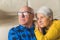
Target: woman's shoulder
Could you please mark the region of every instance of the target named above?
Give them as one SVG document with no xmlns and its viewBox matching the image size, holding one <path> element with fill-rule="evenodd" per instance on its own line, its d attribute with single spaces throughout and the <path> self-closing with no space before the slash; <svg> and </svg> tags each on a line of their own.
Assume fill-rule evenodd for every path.
<svg viewBox="0 0 60 40">
<path fill-rule="evenodd" d="M 53 23 L 58 24 L 60 24 L 60 20 L 53 20 Z"/>
<path fill-rule="evenodd" d="M 60 30 L 60 20 L 54 20 L 53 23 L 50 28 L 51 30 L 55 29 L 56 30 Z"/>
</svg>

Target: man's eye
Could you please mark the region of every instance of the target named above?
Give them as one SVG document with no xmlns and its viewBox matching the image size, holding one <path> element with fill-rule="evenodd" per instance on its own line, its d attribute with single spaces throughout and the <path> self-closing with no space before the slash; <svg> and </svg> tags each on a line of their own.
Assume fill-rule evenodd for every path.
<svg viewBox="0 0 60 40">
<path fill-rule="evenodd" d="M 27 15 L 29 14 L 26 12 L 22 14 Z"/>
<path fill-rule="evenodd" d="M 22 13 L 18 13 L 18 15 L 22 15 Z"/>
</svg>

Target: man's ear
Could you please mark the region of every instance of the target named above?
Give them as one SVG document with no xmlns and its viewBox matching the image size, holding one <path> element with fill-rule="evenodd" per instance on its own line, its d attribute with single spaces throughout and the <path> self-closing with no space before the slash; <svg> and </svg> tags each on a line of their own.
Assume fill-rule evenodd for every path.
<svg viewBox="0 0 60 40">
<path fill-rule="evenodd" d="M 34 18 L 34 14 L 32 14 L 30 15 L 33 20 Z"/>
<path fill-rule="evenodd" d="M 37 16 L 35 12 L 34 16 L 34 20 L 37 20 L 36 17 Z"/>
<path fill-rule="evenodd" d="M 34 17 L 35 15 L 35 19 L 37 17 L 37 13 L 35 13 Z"/>
</svg>

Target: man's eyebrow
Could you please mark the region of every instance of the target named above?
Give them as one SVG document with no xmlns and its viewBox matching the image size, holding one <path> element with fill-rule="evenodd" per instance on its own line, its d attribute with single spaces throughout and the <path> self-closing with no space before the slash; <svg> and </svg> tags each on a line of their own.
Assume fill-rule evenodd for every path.
<svg viewBox="0 0 60 40">
<path fill-rule="evenodd" d="M 33 13 L 31 11 L 22 11 L 24 12 L 30 12 Z M 20 12 L 21 12 L 21 11 L 17 11 Z"/>
</svg>

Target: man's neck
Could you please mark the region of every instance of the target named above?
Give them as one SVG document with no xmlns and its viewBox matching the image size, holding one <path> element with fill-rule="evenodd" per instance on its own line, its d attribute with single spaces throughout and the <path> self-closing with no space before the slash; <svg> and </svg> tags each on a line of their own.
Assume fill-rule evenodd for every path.
<svg viewBox="0 0 60 40">
<path fill-rule="evenodd" d="M 30 23 L 25 25 L 28 29 L 29 28 L 32 26 L 33 22 Z"/>
<path fill-rule="evenodd" d="M 31 28 L 31 27 L 33 23 L 34 22 L 32 22 L 28 23 L 23 25 L 24 24 L 19 24 L 21 25 L 25 26 L 23 27 Z"/>
</svg>

